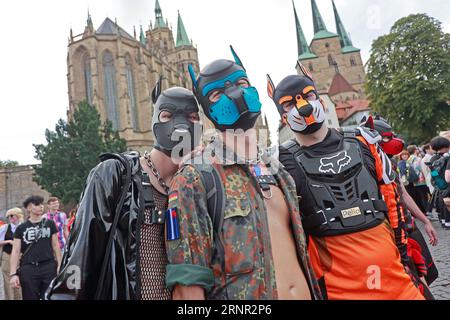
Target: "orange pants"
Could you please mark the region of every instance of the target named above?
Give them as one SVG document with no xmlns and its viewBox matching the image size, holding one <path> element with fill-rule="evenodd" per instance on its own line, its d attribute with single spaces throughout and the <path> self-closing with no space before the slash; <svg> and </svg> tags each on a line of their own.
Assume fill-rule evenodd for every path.
<svg viewBox="0 0 450 320">
<path fill-rule="evenodd" d="M 424 300 L 423 296 L 405 271 L 400 259 L 399 251 L 395 245 L 392 229 L 386 222 L 379 226 L 362 232 L 338 236 L 320 238 L 311 236 L 308 249 L 313 267 L 318 279 L 324 278 L 328 299 L 333 300 Z"/>
</svg>

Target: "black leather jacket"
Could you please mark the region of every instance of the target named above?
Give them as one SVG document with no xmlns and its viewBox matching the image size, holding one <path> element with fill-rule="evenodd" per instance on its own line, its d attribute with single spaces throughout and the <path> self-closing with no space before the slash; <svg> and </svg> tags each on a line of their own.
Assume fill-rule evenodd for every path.
<svg viewBox="0 0 450 320">
<path fill-rule="evenodd" d="M 63 258 L 59 275 L 53 280 L 47 292 L 46 298 L 52 300 L 80 300 L 89 299 L 122 300 L 137 299 L 139 290 L 137 263 L 137 232 L 138 218 L 143 216 L 143 200 L 139 192 L 141 184 L 142 174 L 138 152 L 123 154 L 131 166 L 132 178 L 130 187 L 127 191 L 124 205 L 121 211 L 111 249 L 107 252 L 107 244 L 123 183 L 125 167 L 119 160 L 110 159 L 102 162 L 90 171 L 80 202 L 76 217 Z M 105 258 L 107 262 L 104 284 L 97 293 L 102 265 Z"/>
</svg>

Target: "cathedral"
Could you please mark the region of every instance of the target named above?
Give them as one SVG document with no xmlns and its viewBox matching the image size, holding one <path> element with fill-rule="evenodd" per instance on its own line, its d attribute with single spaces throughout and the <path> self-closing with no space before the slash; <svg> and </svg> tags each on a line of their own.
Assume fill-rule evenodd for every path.
<svg viewBox="0 0 450 320">
<path fill-rule="evenodd" d="M 68 114 L 69 120 L 80 102 L 85 100 L 96 107 L 100 114 L 102 120 L 110 120 L 113 126 L 126 141 L 128 148 L 142 152 L 152 146 L 154 140 L 151 123 L 153 108 L 151 93 L 161 74 L 163 78 L 163 89 L 177 85 L 191 90 L 192 86 L 187 65 L 192 64 L 196 73 L 200 71 L 197 49 L 188 35 L 180 14 L 178 13 L 177 31 L 175 38 L 168 22 L 164 19 L 162 10 L 158 0 L 156 0 L 154 11 L 155 15 L 154 23 L 150 22 L 147 32 L 141 26 L 138 35 L 135 29 L 132 36 L 115 22 L 108 18 L 95 30 L 89 13 L 83 34 L 74 35 L 70 31 L 67 62 L 68 66 L 69 108 Z M 205 131 L 212 128 L 212 124 L 201 111 L 201 116 Z M 260 117 L 257 124 L 258 129 L 268 127 Z"/>
</svg>

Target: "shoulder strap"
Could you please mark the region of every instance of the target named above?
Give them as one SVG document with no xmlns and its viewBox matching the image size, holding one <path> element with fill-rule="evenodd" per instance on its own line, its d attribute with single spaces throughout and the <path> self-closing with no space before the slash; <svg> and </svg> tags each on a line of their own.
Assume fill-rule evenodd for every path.
<svg viewBox="0 0 450 320">
<path fill-rule="evenodd" d="M 287 141 L 286 142 L 282 144 L 282 147 L 286 149 L 291 153 L 294 155 L 298 152 L 301 148 L 297 141 L 294 139 Z"/>
<path fill-rule="evenodd" d="M 23 261 L 23 259 L 30 251 L 34 244 L 36 244 L 40 239 L 36 238 L 31 244 L 24 252 L 21 256 L 21 261 Z M 39 227 L 41 230 L 45 224 L 47 219 L 44 217 L 41 221 Z"/>
<path fill-rule="evenodd" d="M 99 157 L 102 162 L 110 159 L 114 159 L 120 161 L 125 168 L 125 173 L 122 177 L 122 185 L 120 197 L 116 207 L 114 219 L 110 229 L 107 245 L 100 272 L 98 284 L 96 292 L 94 299 L 97 300 L 101 299 L 102 292 L 106 275 L 107 267 L 110 260 L 109 252 L 110 252 L 117 227 L 118 222 L 124 203 L 127 193 L 131 183 L 131 166 L 128 160 L 123 155 L 119 154 L 103 154 Z"/>
<path fill-rule="evenodd" d="M 214 242 L 215 248 L 220 259 L 223 271 L 225 270 L 225 266 L 224 262 L 225 252 L 221 237 L 221 231 L 223 224 L 224 217 L 226 196 L 224 187 L 220 178 L 220 175 L 214 165 L 205 165 L 193 164 L 194 168 L 199 172 L 200 178 L 207 192 L 206 199 L 207 197 L 207 208 L 213 227 Z"/>
<path fill-rule="evenodd" d="M 208 211 L 212 223 L 214 232 L 219 232 L 222 226 L 222 222 L 224 217 L 225 201 L 226 197 L 222 182 L 221 182 L 219 173 L 218 173 L 216 168 L 212 165 L 207 165 L 209 166 L 195 164 L 194 166 L 199 173 L 202 182 L 204 186 L 207 191 L 207 196 L 206 194 Z"/>
</svg>

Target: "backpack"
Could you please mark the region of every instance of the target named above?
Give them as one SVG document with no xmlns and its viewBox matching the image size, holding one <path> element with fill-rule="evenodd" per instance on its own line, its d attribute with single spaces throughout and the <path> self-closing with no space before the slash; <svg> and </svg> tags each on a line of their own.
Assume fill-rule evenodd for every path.
<svg viewBox="0 0 450 320">
<path fill-rule="evenodd" d="M 409 184 L 410 183 L 416 183 L 418 182 L 420 178 L 413 166 L 413 161 L 411 162 L 408 161 L 406 167 L 406 178 Z"/>
<path fill-rule="evenodd" d="M 445 179 L 445 173 L 449 157 L 447 156 L 439 156 L 438 158 L 431 162 L 430 168 L 431 178 L 431 182 L 434 187 L 442 191 L 447 190 L 449 186 Z"/>
<path fill-rule="evenodd" d="M 195 168 L 198 173 L 207 193 L 206 197 L 207 199 L 207 210 L 213 226 L 213 233 L 214 245 L 221 262 L 223 270 L 225 270 L 225 251 L 221 237 L 221 232 L 224 218 L 226 194 L 219 173 L 214 165 L 200 164 L 190 164 Z"/>
</svg>

